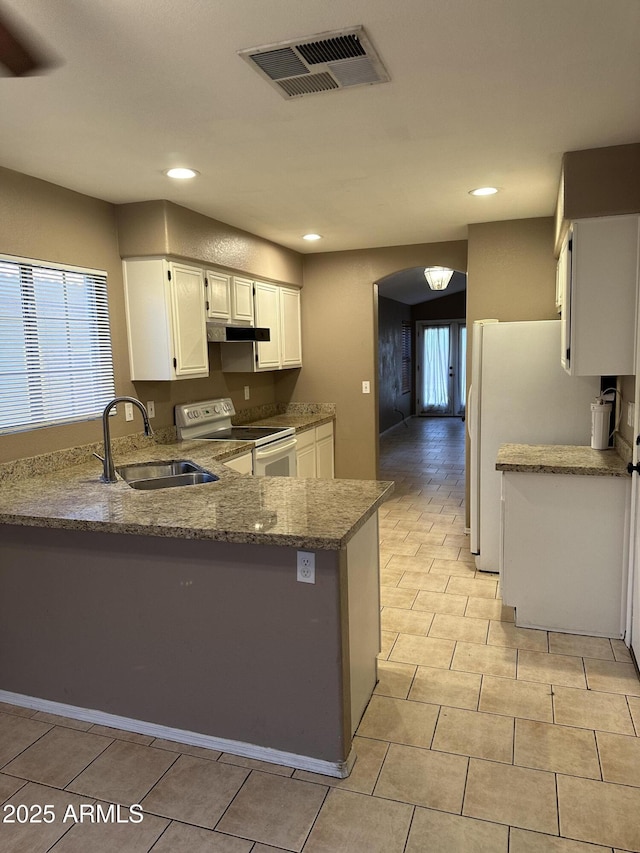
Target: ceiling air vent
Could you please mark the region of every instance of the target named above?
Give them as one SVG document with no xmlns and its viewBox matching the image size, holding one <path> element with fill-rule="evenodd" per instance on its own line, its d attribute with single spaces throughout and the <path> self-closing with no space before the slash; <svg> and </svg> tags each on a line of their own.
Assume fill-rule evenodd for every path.
<svg viewBox="0 0 640 853">
<path fill-rule="evenodd" d="M 238 53 L 244 59 L 287 99 L 340 89 L 389 81 L 389 76 L 362 27 L 355 27 L 347 30 L 325 33 L 300 39 L 243 50 Z"/>
</svg>

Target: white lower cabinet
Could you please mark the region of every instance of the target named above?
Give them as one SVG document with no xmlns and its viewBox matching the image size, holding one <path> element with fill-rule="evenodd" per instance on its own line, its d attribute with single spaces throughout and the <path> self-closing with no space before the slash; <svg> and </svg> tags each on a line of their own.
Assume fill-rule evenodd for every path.
<svg viewBox="0 0 640 853">
<path fill-rule="evenodd" d="M 502 519 L 501 592 L 503 603 L 516 607 L 516 626 L 615 638 L 622 638 L 624 626 L 626 575 L 625 554 L 630 478 L 538 473 L 502 472 Z"/>
<path fill-rule="evenodd" d="M 298 478 L 334 478 L 334 434 L 333 423 L 330 422 L 296 434 L 297 446 L 296 445 L 297 473 Z"/>
<path fill-rule="evenodd" d="M 315 429 L 310 429 L 300 433 L 296 433 L 296 439 L 297 443 L 296 448 L 297 477 L 302 478 L 316 478 L 316 448 Z"/>
<path fill-rule="evenodd" d="M 253 457 L 252 452 L 248 452 L 224 462 L 224 464 L 228 467 L 241 474 L 248 475 L 253 475 Z"/>
</svg>

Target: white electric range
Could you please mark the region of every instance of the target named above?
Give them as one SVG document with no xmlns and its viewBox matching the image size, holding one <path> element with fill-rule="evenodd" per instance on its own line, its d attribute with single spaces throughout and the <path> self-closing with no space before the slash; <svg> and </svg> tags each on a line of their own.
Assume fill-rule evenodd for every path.
<svg viewBox="0 0 640 853">
<path fill-rule="evenodd" d="M 232 400 L 227 397 L 195 403 L 181 404 L 175 407 L 175 419 L 179 440 L 245 441 L 251 446 L 253 458 L 253 472 L 255 476 L 296 476 L 296 445 L 295 430 L 291 427 L 270 427 L 246 425 L 233 425 L 231 420 L 235 412 Z"/>
</svg>

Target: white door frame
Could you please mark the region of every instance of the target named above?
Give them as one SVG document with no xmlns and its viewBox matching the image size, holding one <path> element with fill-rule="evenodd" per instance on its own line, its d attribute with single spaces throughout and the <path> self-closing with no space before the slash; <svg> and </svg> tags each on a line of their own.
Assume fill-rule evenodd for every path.
<svg viewBox="0 0 640 853">
<path fill-rule="evenodd" d="M 625 634 L 625 642 L 630 648 L 638 664 L 640 664 L 640 474 L 632 472 L 628 553 L 629 555 Z M 640 299 L 636 296 L 636 346 L 635 369 L 635 397 L 632 454 L 632 463 L 637 466 L 639 460 L 640 420 L 640 303 Z"/>
</svg>

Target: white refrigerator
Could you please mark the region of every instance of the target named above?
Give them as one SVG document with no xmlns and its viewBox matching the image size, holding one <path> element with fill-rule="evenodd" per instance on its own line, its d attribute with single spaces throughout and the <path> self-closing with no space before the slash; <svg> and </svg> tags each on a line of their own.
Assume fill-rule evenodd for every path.
<svg viewBox="0 0 640 853">
<path fill-rule="evenodd" d="M 494 468 L 499 448 L 502 443 L 591 445 L 591 405 L 600 391 L 600 377 L 570 377 L 560 365 L 560 348 L 561 320 L 499 322 L 495 320 L 474 321 L 472 332 L 472 375 L 469 396 L 468 426 L 470 438 L 470 546 L 478 569 L 489 572 L 499 572 L 501 474 Z"/>
</svg>

